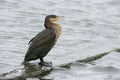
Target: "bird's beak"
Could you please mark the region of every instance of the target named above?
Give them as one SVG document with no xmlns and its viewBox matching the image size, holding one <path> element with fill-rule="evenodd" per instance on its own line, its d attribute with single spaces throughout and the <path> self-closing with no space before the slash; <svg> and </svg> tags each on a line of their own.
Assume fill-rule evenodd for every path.
<svg viewBox="0 0 120 80">
<path fill-rule="evenodd" d="M 65 16 L 56 16 L 58 17 L 58 21 L 62 20 L 64 17 Z"/>
<path fill-rule="evenodd" d="M 59 18 L 64 18 L 64 16 L 56 16 Z"/>
</svg>

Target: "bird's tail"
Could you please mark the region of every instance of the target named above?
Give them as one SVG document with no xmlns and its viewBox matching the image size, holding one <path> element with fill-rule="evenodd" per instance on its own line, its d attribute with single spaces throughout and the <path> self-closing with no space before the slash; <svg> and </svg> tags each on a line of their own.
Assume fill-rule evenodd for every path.
<svg viewBox="0 0 120 80">
<path fill-rule="evenodd" d="M 25 65 L 26 62 L 24 60 L 21 64 L 21 65 Z"/>
<path fill-rule="evenodd" d="M 29 64 L 29 61 L 24 61 L 20 64 L 23 65 L 25 66 Z"/>
</svg>

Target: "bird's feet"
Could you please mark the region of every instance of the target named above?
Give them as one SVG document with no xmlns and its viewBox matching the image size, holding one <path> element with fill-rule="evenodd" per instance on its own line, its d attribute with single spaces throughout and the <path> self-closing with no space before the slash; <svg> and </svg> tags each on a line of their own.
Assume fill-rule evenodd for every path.
<svg viewBox="0 0 120 80">
<path fill-rule="evenodd" d="M 40 62 L 37 64 L 48 67 L 52 67 L 52 62 Z"/>
</svg>

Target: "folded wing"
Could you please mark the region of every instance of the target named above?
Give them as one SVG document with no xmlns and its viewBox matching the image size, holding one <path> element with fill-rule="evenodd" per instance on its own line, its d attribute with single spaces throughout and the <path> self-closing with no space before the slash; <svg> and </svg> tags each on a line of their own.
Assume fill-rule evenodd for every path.
<svg viewBox="0 0 120 80">
<path fill-rule="evenodd" d="M 45 29 L 47 30 L 44 30 L 38 34 L 33 38 L 31 39 L 29 43 L 30 43 L 29 49 L 28 50 L 25 56 L 25 57 L 24 61 L 28 61 L 37 59 L 41 57 L 43 57 L 50 51 L 53 46 L 54 46 L 55 42 L 56 35 L 53 33 L 54 31 L 49 29 Z"/>
</svg>

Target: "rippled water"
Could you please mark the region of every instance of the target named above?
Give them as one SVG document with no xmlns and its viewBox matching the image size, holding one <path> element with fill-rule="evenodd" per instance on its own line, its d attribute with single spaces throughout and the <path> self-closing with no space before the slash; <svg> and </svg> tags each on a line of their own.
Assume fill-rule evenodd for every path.
<svg viewBox="0 0 120 80">
<path fill-rule="evenodd" d="M 93 45 L 97 51 L 101 47 L 105 48 L 107 47 L 111 48 L 120 47 L 120 0 L 66 0 L 0 0 L 0 73 L 3 73 L 9 71 L 10 69 L 14 69 L 19 66 L 19 64 L 23 61 L 24 55 L 28 47 L 27 42 L 39 32 L 43 30 L 44 29 L 43 25 L 45 16 L 51 14 L 55 14 L 60 16 L 64 16 L 58 22 L 62 27 L 62 34 L 57 44 L 54 48 L 49 54 L 46 58 L 46 60 L 50 59 L 51 60 L 57 59 L 59 57 L 63 57 L 69 55 L 69 52 L 81 51 L 83 49 L 89 50 Z M 57 80 L 111 80 L 120 80 L 119 74 L 120 72 L 120 65 L 119 60 L 120 54 L 116 52 L 114 52 L 101 59 L 96 61 L 94 65 L 88 64 L 83 64 L 77 63 L 71 66 L 73 67 L 69 70 L 63 70 L 57 71 L 57 70 L 53 72 L 49 75 L 46 77 L 51 78 Z"/>
</svg>

